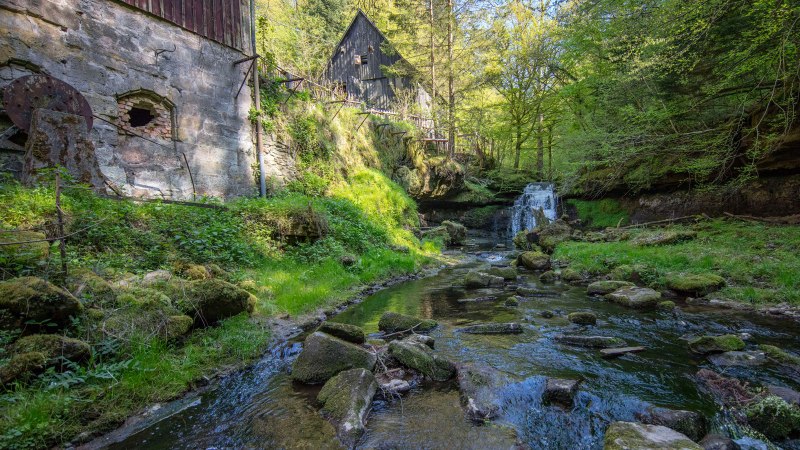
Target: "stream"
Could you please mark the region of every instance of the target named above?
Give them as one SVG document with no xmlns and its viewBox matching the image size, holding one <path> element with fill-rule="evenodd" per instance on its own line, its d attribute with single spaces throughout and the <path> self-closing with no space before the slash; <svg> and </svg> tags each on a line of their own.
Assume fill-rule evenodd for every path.
<svg viewBox="0 0 800 450">
<path fill-rule="evenodd" d="M 773 344 L 790 351 L 800 350 L 800 331 L 794 323 L 773 321 L 751 314 L 686 306 L 673 312 L 633 310 L 586 295 L 585 288 L 558 283 L 542 284 L 535 273 L 522 271 L 518 280 L 498 289 L 464 290 L 463 278 L 470 269 L 507 264 L 511 253 L 488 250 L 464 254 L 460 264 L 442 270 L 436 275 L 387 288 L 346 309 L 330 320 L 362 326 L 368 333 L 377 333 L 378 319 L 386 310 L 437 320 L 441 325 L 430 334 L 436 339 L 436 351 L 457 363 L 475 362 L 497 368 L 513 381 L 500 392 L 501 415 L 489 424 L 477 425 L 467 419 L 460 404 L 457 382 L 422 382 L 398 401 L 374 400 L 360 448 L 391 449 L 515 448 L 522 443 L 533 449 L 601 449 L 606 425 L 615 420 L 635 421 L 635 415 L 651 405 L 702 412 L 709 420 L 711 431 L 729 425 L 710 396 L 699 390 L 693 375 L 703 367 L 759 385 L 769 384 L 798 389 L 798 379 L 771 366 L 721 368 L 687 350 L 687 339 L 702 334 L 749 333 L 748 349 L 760 344 Z M 281 448 L 340 449 L 333 427 L 320 416 L 315 398 L 321 386 L 304 386 L 290 381 L 289 370 L 302 345 L 302 337 L 277 347 L 254 367 L 231 376 L 172 415 L 109 447 L 113 449 Z M 555 342 L 554 337 L 562 333 L 615 336 L 647 350 L 615 359 L 603 359 L 596 349 L 572 347 Z M 543 405 L 541 399 L 546 377 L 573 378 L 583 380 L 572 410 Z M 458 332 L 458 328 L 473 322 L 522 322 L 526 331 L 517 335 L 471 335 Z M 583 327 L 569 323 L 565 315 L 577 311 L 593 311 L 598 317 L 597 327 Z M 542 293 L 522 301 L 518 307 L 504 307 L 504 299 L 514 294 L 517 286 L 536 288 Z M 541 311 L 553 311 L 553 318 L 541 318 Z M 486 297 L 497 297 L 490 301 L 474 301 Z"/>
</svg>

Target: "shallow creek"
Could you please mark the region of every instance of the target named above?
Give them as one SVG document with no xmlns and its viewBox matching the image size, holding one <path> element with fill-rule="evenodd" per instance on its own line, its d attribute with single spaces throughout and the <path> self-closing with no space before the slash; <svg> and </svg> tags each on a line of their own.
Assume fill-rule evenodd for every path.
<svg viewBox="0 0 800 450">
<path fill-rule="evenodd" d="M 639 312 L 587 296 L 585 288 L 556 283 L 546 285 L 539 282 L 536 273 L 522 273 L 518 281 L 501 289 L 465 290 L 461 284 L 468 269 L 507 262 L 505 253 L 486 252 L 468 255 L 462 265 L 442 270 L 438 275 L 390 287 L 349 308 L 331 320 L 362 326 L 369 333 L 377 333 L 377 324 L 382 312 L 393 311 L 437 320 L 440 326 L 430 334 L 436 339 L 436 350 L 454 361 L 487 364 L 507 374 L 514 381 L 501 391 L 501 416 L 490 424 L 476 425 L 467 420 L 460 405 L 457 383 L 421 383 L 397 402 L 374 401 L 361 448 L 395 449 L 511 448 L 522 442 L 534 449 L 602 449 L 603 431 L 612 420 L 631 420 L 649 404 L 700 412 L 710 419 L 712 428 L 726 425 L 711 397 L 699 390 L 693 377 L 699 368 L 709 368 L 747 381 L 754 385 L 773 384 L 799 389 L 798 380 L 769 366 L 718 368 L 704 358 L 693 356 L 687 351 L 686 338 L 704 334 L 749 333 L 748 348 L 770 343 L 791 351 L 800 351 L 800 331 L 795 325 L 730 311 L 684 307 L 675 312 Z M 287 372 L 302 346 L 299 340 L 281 345 L 252 368 L 229 377 L 172 416 L 155 423 L 111 448 L 305 448 L 312 449 L 339 448 L 333 427 L 320 416 L 315 398 L 320 388 L 292 384 Z M 560 345 L 552 338 L 561 333 L 614 336 L 648 350 L 615 359 L 603 359 L 597 350 Z M 583 379 L 573 410 L 541 405 L 541 396 L 546 376 Z M 525 333 L 507 336 L 464 335 L 456 330 L 464 324 L 488 322 L 522 322 Z M 518 285 L 542 290 L 544 295 L 523 300 L 517 308 L 502 306 Z M 566 314 L 577 311 L 593 311 L 599 319 L 596 327 L 582 327 L 568 323 Z M 545 310 L 555 312 L 554 318 L 544 319 L 538 314 Z M 487 295 L 498 297 L 491 301 L 469 301 Z"/>
</svg>

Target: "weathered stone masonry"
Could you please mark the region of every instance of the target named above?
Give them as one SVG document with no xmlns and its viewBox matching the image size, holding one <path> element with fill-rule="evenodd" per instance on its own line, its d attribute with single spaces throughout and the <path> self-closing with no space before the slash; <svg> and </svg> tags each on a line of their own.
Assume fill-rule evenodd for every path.
<svg viewBox="0 0 800 450">
<path fill-rule="evenodd" d="M 0 87 L 25 74 L 40 72 L 60 79 L 72 85 L 86 97 L 96 117 L 91 134 L 102 173 L 127 195 L 173 199 L 191 199 L 196 196 L 230 197 L 256 194 L 254 169 L 256 162 L 252 126 L 247 117 L 252 104 L 250 88 L 247 82 L 237 98 L 236 93 L 246 75 L 247 63 L 234 66 L 233 62 L 252 54 L 248 44 L 240 51 L 185 30 L 171 23 L 113 0 L 0 0 Z M 283 178 L 277 163 L 267 169 L 270 176 Z M 249 42 L 249 22 L 243 21 L 243 42 Z M 269 160 L 282 159 L 273 155 Z"/>
</svg>

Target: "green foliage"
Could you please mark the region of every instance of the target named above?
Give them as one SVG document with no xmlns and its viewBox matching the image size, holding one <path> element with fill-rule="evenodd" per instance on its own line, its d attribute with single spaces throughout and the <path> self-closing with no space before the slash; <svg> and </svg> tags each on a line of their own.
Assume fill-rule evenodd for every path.
<svg viewBox="0 0 800 450">
<path fill-rule="evenodd" d="M 573 207 L 577 210 L 578 217 L 582 222 L 588 226 L 600 228 L 623 226 L 629 224 L 629 214 L 616 199 L 588 200 L 568 199 L 567 204 Z"/>
<path fill-rule="evenodd" d="M 797 432 L 800 431 L 800 408 L 794 405 L 791 405 L 779 397 L 770 395 L 748 406 L 745 411 L 748 421 L 752 427 L 766 435 L 769 439 L 776 440 L 784 439 Z"/>
</svg>

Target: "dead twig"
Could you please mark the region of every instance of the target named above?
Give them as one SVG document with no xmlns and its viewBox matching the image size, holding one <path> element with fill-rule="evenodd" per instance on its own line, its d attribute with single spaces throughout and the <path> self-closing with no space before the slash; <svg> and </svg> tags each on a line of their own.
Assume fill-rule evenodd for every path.
<svg viewBox="0 0 800 450">
<path fill-rule="evenodd" d="M 702 220 L 708 220 L 711 218 L 705 214 L 701 214 L 699 215 L 693 215 L 674 218 L 665 219 L 649 222 L 632 225 L 616 228 L 621 230 L 637 228 L 650 226 L 655 225 L 659 225 L 680 222 L 693 220 L 697 221 Z"/>
</svg>

